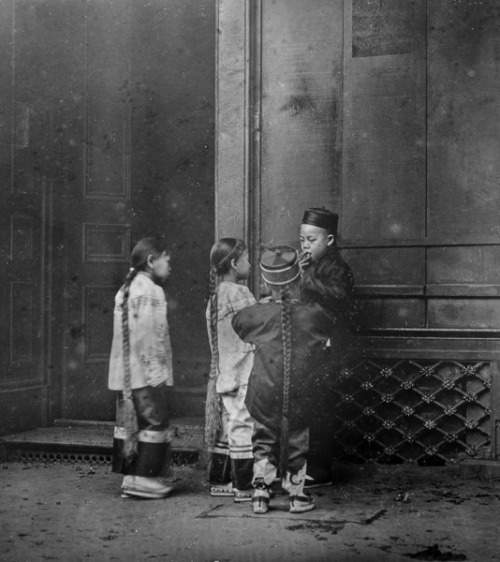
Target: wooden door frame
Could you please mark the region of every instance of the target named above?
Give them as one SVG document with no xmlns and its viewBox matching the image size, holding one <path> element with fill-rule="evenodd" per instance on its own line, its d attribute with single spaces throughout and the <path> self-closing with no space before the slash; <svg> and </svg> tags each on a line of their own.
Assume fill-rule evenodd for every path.
<svg viewBox="0 0 500 562">
<path fill-rule="evenodd" d="M 216 0 L 216 27 L 217 31 L 216 48 L 215 175 L 215 240 L 224 237 L 242 238 L 247 244 L 253 266 L 250 284 L 253 291 L 258 291 L 259 283 L 258 261 L 260 240 L 260 149 L 261 101 L 261 60 L 262 0 Z"/>
</svg>

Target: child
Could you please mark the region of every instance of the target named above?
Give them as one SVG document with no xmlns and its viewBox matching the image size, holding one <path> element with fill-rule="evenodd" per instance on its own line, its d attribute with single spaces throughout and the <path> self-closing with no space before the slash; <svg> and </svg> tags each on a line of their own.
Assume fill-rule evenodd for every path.
<svg viewBox="0 0 500 562">
<path fill-rule="evenodd" d="M 252 501 L 254 513 L 267 513 L 270 500 L 270 487 L 279 470 L 283 488 L 289 493 L 290 513 L 301 513 L 314 509 L 314 500 L 304 489 L 307 465 L 306 459 L 309 445 L 309 423 L 325 377 L 329 371 L 330 354 L 326 349 L 326 343 L 333 328 L 333 319 L 327 310 L 315 303 L 303 304 L 299 302 L 300 271 L 297 252 L 291 248 L 281 246 L 266 250 L 262 256 L 260 265 L 264 281 L 271 288 L 275 302 L 260 304 L 245 309 L 236 314 L 233 323 L 234 330 L 244 341 L 255 345 L 254 367 L 249 382 L 246 403 L 255 423 L 253 438 L 254 464 L 253 484 L 254 492 Z"/>
<path fill-rule="evenodd" d="M 300 243 L 303 254 L 300 263 L 302 271 L 302 295 L 304 299 L 317 302 L 335 315 L 335 335 L 331 339 L 331 349 L 333 358 L 331 375 L 325 383 L 324 401 L 317 405 L 317 414 L 311 424 L 311 444 L 308 480 L 306 484 L 306 488 L 332 484 L 331 465 L 331 449 L 330 436 L 332 432 L 328 403 L 329 399 L 328 385 L 333 383 L 335 371 L 339 370 L 340 363 L 348 345 L 348 337 L 352 329 L 352 312 L 348 298 L 352 293 L 354 281 L 351 270 L 341 257 L 336 244 L 338 216 L 325 208 L 310 208 L 305 211 L 300 229 Z"/>
<path fill-rule="evenodd" d="M 309 297 L 337 313 L 343 307 L 343 299 L 351 295 L 354 282 L 351 270 L 341 257 L 336 244 L 338 216 L 327 209 L 321 208 L 310 208 L 305 211 L 300 229 L 300 243 L 303 254 L 299 263 L 302 270 L 302 291 L 304 295 Z"/>
<path fill-rule="evenodd" d="M 170 440 L 168 431 L 167 386 L 173 386 L 172 357 L 167 315 L 167 304 L 164 292 L 160 285 L 168 278 L 170 271 L 169 254 L 161 242 L 153 238 L 144 238 L 134 246 L 131 256 L 131 268 L 115 299 L 113 337 L 110 360 L 108 385 L 111 390 L 119 391 L 122 395 L 117 407 L 117 421 L 114 432 L 113 459 L 112 470 L 125 475 L 122 486 L 122 495 L 150 498 L 163 498 L 173 489 L 162 480 L 162 476 L 167 476 L 170 465 L 169 458 Z"/>
<path fill-rule="evenodd" d="M 212 353 L 211 373 L 207 393 L 206 418 L 206 440 L 209 451 L 208 479 L 213 485 L 210 493 L 214 496 L 233 496 L 236 503 L 251 501 L 253 456 L 251 439 L 253 430 L 253 422 L 245 405 L 245 399 L 248 381 L 253 363 L 253 347 L 241 341 L 232 328 L 231 321 L 237 311 L 256 303 L 255 299 L 250 290 L 239 282 L 249 278 L 250 266 L 247 250 L 243 241 L 231 238 L 222 238 L 212 248 L 210 256 L 211 271 L 210 278 L 210 299 L 206 311 L 208 330 Z M 222 411 L 219 417 L 222 425 L 216 441 L 214 431 L 217 427 L 217 413 L 212 413 L 219 403 Z M 220 281 L 217 286 L 217 276 Z M 211 392 L 214 388 L 217 394 Z"/>
</svg>

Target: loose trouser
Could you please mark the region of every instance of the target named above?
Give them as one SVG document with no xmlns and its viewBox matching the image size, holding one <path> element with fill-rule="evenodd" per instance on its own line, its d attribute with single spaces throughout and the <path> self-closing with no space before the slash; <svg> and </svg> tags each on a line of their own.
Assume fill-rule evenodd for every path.
<svg viewBox="0 0 500 562">
<path fill-rule="evenodd" d="M 132 390 L 132 396 L 137 418 L 139 431 L 138 452 L 131 462 L 127 462 L 123 453 L 123 446 L 127 432 L 122 423 L 123 416 L 121 394 L 117 401 L 117 420 L 114 432 L 112 470 L 121 474 L 148 477 L 155 477 L 168 476 L 170 465 L 170 445 L 171 437 L 168 427 L 169 423 L 167 395 L 168 390 L 164 384 L 158 387 L 146 387 Z"/>
<path fill-rule="evenodd" d="M 252 436 L 254 423 L 246 407 L 245 400 L 247 385 L 242 385 L 232 392 L 220 394 L 222 401 L 222 426 L 212 452 L 209 459 L 208 478 L 211 483 L 227 483 L 232 480 L 234 488 L 241 490 L 246 490 L 252 487 L 253 462 L 252 443 Z"/>
<path fill-rule="evenodd" d="M 272 484 L 277 475 L 280 458 L 280 445 L 281 437 L 279 427 L 268 427 L 256 422 L 253 437 L 253 452 L 254 456 L 253 485 L 258 480 L 263 480 L 268 487 Z M 307 466 L 306 458 L 309 446 L 309 428 L 304 428 L 289 430 L 288 451 L 287 470 L 285 475 L 280 475 L 282 479 L 282 487 L 291 495 L 301 495 L 303 491 Z"/>
</svg>

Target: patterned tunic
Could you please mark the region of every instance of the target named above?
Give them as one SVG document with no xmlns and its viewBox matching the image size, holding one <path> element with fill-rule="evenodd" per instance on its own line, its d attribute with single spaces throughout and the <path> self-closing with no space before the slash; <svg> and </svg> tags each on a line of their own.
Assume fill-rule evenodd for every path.
<svg viewBox="0 0 500 562">
<path fill-rule="evenodd" d="M 217 330 L 219 361 L 219 372 L 216 384 L 216 392 L 221 393 L 230 392 L 247 383 L 253 365 L 253 346 L 242 341 L 235 332 L 231 324 L 232 319 L 237 312 L 256 303 L 254 296 L 246 286 L 230 282 L 222 281 L 217 288 L 217 303 L 218 307 Z M 209 337 L 211 344 L 210 313 L 210 302 L 206 311 L 207 325 Z"/>
<path fill-rule="evenodd" d="M 167 319 L 167 303 L 163 289 L 152 280 L 150 276 L 143 272 L 139 272 L 131 283 L 128 304 L 128 312 L 130 343 L 131 388 L 135 389 L 147 386 L 155 387 L 163 383 L 169 386 L 173 385 L 172 353 L 169 330 Z M 122 318 L 123 288 L 121 288 L 115 298 L 113 338 L 110 359 L 108 384 L 109 390 L 124 390 L 124 384 Z"/>
</svg>

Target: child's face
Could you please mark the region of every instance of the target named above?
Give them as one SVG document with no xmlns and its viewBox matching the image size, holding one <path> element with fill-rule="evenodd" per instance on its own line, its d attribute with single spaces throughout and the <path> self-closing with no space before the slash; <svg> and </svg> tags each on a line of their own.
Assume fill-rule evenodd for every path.
<svg viewBox="0 0 500 562">
<path fill-rule="evenodd" d="M 300 238 L 301 250 L 310 257 L 310 261 L 315 262 L 322 258 L 327 252 L 329 248 L 334 242 L 334 236 L 324 229 L 310 224 L 302 224 L 300 228 Z"/>
<path fill-rule="evenodd" d="M 235 262 L 235 269 L 238 280 L 244 280 L 248 279 L 250 272 L 250 265 L 248 252 L 246 249 Z"/>
<path fill-rule="evenodd" d="M 165 281 L 169 276 L 171 271 L 170 256 L 163 252 L 159 257 L 155 258 L 152 255 L 148 261 L 151 268 L 151 273 L 153 278 L 158 281 L 161 282 Z"/>
</svg>

